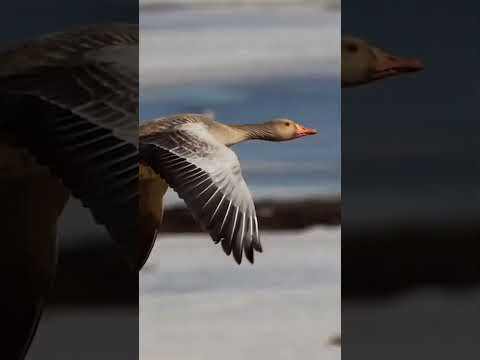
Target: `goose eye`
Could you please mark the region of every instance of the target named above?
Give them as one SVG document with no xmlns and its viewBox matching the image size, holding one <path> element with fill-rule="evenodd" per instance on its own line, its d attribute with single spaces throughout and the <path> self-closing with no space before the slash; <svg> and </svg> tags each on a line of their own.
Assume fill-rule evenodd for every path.
<svg viewBox="0 0 480 360">
<path fill-rule="evenodd" d="M 290 123 L 286 122 L 285 125 L 286 126 L 290 126 Z"/>
</svg>

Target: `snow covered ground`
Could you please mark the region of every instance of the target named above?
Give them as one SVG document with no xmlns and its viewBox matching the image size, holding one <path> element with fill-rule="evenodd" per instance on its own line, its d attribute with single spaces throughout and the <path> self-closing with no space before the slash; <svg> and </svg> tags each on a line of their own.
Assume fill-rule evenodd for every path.
<svg viewBox="0 0 480 360">
<path fill-rule="evenodd" d="M 342 322 L 345 327 L 343 352 L 346 358 L 360 358 L 359 354 L 370 354 L 369 359 L 387 359 L 391 360 L 422 359 L 448 360 L 457 358 L 466 359 L 478 359 L 478 324 L 480 297 L 480 289 L 469 291 L 449 291 L 430 289 L 424 289 L 387 301 L 374 301 L 367 303 L 344 302 L 342 306 Z"/>
<path fill-rule="evenodd" d="M 300 232 L 264 233 L 262 239 L 264 253 L 257 256 L 254 267 L 247 263 L 237 266 L 231 257 L 224 256 L 220 247 L 214 245 L 206 235 L 179 235 L 165 236 L 159 239 L 145 268 L 140 275 L 140 360 L 172 359 L 178 360 L 253 359 L 317 359 L 321 360 L 340 359 L 340 349 L 328 344 L 329 338 L 340 332 L 340 229 L 320 228 Z"/>
</svg>

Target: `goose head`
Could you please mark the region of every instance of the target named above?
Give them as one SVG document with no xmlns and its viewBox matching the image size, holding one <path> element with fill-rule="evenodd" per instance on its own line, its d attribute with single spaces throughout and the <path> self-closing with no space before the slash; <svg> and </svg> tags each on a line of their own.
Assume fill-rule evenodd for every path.
<svg viewBox="0 0 480 360">
<path fill-rule="evenodd" d="M 272 135 L 272 140 L 279 141 L 286 141 L 311 135 L 317 134 L 317 130 L 312 128 L 308 128 L 301 125 L 292 120 L 288 119 L 278 118 L 265 123 L 264 125 L 269 129 Z"/>
<path fill-rule="evenodd" d="M 405 73 L 414 72 L 422 70 L 424 66 L 420 60 L 398 57 L 376 47 L 370 45 L 364 40 L 348 36 L 342 38 L 341 51 L 341 69 L 342 87 L 355 86 L 394 76 Z"/>
</svg>

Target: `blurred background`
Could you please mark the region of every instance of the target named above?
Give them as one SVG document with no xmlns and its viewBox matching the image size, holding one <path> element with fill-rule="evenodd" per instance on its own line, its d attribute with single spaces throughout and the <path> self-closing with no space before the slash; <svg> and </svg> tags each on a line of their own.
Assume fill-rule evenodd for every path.
<svg viewBox="0 0 480 360">
<path fill-rule="evenodd" d="M 264 248 L 253 267 L 246 263 L 238 266 L 196 226 L 188 212 L 172 190 L 167 193 L 165 220 L 150 259 L 140 274 L 140 359 L 145 360 L 164 358 L 187 359 L 295 359 L 299 358 L 340 359 L 340 349 L 328 345 L 330 338 L 340 332 L 340 32 L 339 1 L 144 1 L 140 3 L 140 121 L 186 112 L 207 113 L 226 123 L 252 123 L 266 121 L 276 117 L 287 117 L 319 130 L 319 135 L 287 143 L 248 143 L 235 147 L 241 163 L 244 176 L 255 198 Z"/>
<path fill-rule="evenodd" d="M 453 4 L 448 1 L 423 2 L 403 1 L 392 6 L 387 2 L 371 0 L 362 1 L 344 0 L 342 4 L 342 33 L 354 35 L 399 56 L 419 58 L 425 63 L 425 71 L 342 91 L 342 190 L 343 202 L 342 225 L 342 354 L 348 358 L 389 359 L 423 358 L 450 359 L 462 353 L 462 358 L 475 358 L 478 351 L 478 301 L 480 294 L 480 227 L 478 136 L 479 130 L 478 113 L 480 53 L 476 36 L 480 28 L 480 8 L 478 3 Z"/>
<path fill-rule="evenodd" d="M 71 198 L 59 221 L 58 238 L 59 255 L 56 281 L 39 325 L 37 333 L 27 356 L 28 360 L 47 359 L 133 359 L 138 357 L 138 275 L 129 271 L 117 247 L 113 242 L 104 228 L 95 224 L 89 211 L 83 207 L 79 201 Z M 102 0 L 74 2 L 66 2 L 55 0 L 45 0 L 40 3 L 32 2 L 6 2 L 1 4 L 0 49 L 38 38 L 52 32 L 64 31 L 74 27 L 93 24 L 119 22 L 138 23 L 138 0 Z M 2 331 L 9 331 L 4 325 Z"/>
</svg>

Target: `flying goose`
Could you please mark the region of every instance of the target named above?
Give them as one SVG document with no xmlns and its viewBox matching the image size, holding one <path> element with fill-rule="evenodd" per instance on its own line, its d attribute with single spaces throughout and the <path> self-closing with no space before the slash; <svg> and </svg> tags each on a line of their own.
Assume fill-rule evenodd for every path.
<svg viewBox="0 0 480 360">
<path fill-rule="evenodd" d="M 215 243 L 221 243 L 224 252 L 229 256 L 232 252 L 236 263 L 241 264 L 243 252 L 250 263 L 254 263 L 254 249 L 258 252 L 262 251 L 258 229 L 258 224 L 252 196 L 242 176 L 239 160 L 230 147 L 239 143 L 250 140 L 285 141 L 316 134 L 316 130 L 304 127 L 288 119 L 277 119 L 260 124 L 250 125 L 228 125 L 214 120 L 210 117 L 198 114 L 180 114 L 154 120 L 141 125 L 139 130 L 140 156 L 143 166 L 151 170 L 151 177 L 155 179 L 159 193 L 166 191 L 168 184 L 185 202 L 194 217 L 204 230 L 208 232 Z"/>
<path fill-rule="evenodd" d="M 371 45 L 364 40 L 350 36 L 343 36 L 341 42 L 341 79 L 342 87 L 351 87 L 366 84 L 371 82 L 406 73 L 418 71 L 423 69 L 423 65 L 420 60 L 403 58 L 392 55 L 385 51 Z"/>
<path fill-rule="evenodd" d="M 0 122 L 0 190 L 2 197 L 0 212 L 4 220 L 2 227 L 1 277 L 5 292 L 11 295 L 2 297 L 3 326 L 8 326 L 9 340 L 1 342 L 9 345 L 1 351 L 5 357 L 15 359 L 24 357 L 36 328 L 45 299 L 55 274 L 57 220 L 71 193 L 90 209 L 96 221 L 104 225 L 119 244 L 135 270 L 143 265 L 152 235 L 148 235 L 147 250 L 140 248 L 143 242 L 137 240 L 138 186 L 138 25 L 115 24 L 82 27 L 61 33 L 56 33 L 0 52 L 0 103 L 2 110 Z"/>
</svg>

